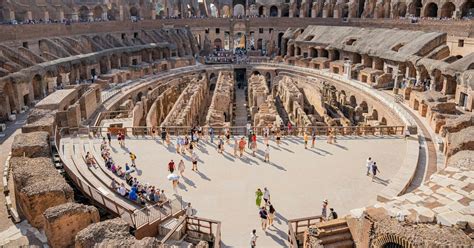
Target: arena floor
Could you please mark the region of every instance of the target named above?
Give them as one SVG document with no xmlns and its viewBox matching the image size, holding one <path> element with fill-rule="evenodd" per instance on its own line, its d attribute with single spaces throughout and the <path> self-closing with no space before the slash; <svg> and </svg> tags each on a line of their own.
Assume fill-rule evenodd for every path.
<svg viewBox="0 0 474 248">
<path fill-rule="evenodd" d="M 215 144 L 203 143 L 195 150 L 199 157 L 199 173 L 191 171 L 190 157 L 176 154 L 174 146 L 166 147 L 159 141 L 151 139 L 128 139 L 125 148 L 121 148 L 115 139 L 112 143 L 112 156 L 119 165 L 130 162 L 128 151 L 134 152 L 137 156 L 137 172 L 132 174 L 144 183 L 149 183 L 165 190 L 169 198 L 173 196 L 172 184 L 167 179 L 167 164 L 172 159 L 177 163 L 183 158 L 186 166 L 185 177 L 180 179 L 181 183 L 177 193 L 186 202 L 191 202 L 199 217 L 222 221 L 222 241 L 225 246 L 238 247 L 248 247 L 251 229 L 257 229 L 258 239 L 258 247 L 281 247 L 286 245 L 287 220 L 304 216 L 320 215 L 323 200 L 328 198 L 329 204 L 341 216 L 348 214 L 351 209 L 362 207 L 375 203 L 376 195 L 390 182 L 390 178 L 398 171 L 404 160 L 406 149 L 406 141 L 398 137 L 354 137 L 340 138 L 335 145 L 326 144 L 326 140 L 317 139 L 316 148 L 304 150 L 302 138 L 283 138 L 280 148 L 271 140 L 271 164 L 263 163 L 263 143 L 259 141 L 259 152 L 255 158 L 247 152 L 243 158 L 234 158 L 232 145 L 226 145 L 226 152 L 222 155 L 217 153 Z M 257 207 L 255 203 L 255 189 L 268 187 L 271 193 L 271 200 L 277 212 L 275 225 L 265 233 L 261 230 Z M 365 160 L 370 156 L 376 161 L 381 172 L 379 181 L 373 182 L 366 174 Z"/>
</svg>

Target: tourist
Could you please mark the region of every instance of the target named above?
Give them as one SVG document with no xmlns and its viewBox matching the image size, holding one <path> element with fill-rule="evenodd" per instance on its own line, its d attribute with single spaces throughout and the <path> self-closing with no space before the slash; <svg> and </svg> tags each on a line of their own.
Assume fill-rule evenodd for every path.
<svg viewBox="0 0 474 248">
<path fill-rule="evenodd" d="M 330 208 L 330 211 L 328 219 L 330 220 L 337 219 L 338 217 L 337 213 L 335 212 L 333 208 Z"/>
<path fill-rule="evenodd" d="M 198 125 L 197 130 L 198 136 L 198 140 L 202 138 L 202 127 Z"/>
<path fill-rule="evenodd" d="M 366 166 L 367 170 L 366 175 L 369 176 L 372 169 L 372 166 L 373 162 L 371 158 L 372 157 L 369 157 L 366 162 Z"/>
<path fill-rule="evenodd" d="M 327 220 L 327 211 L 328 201 L 327 199 L 323 201 L 321 216 L 322 216 L 322 220 L 325 220 L 323 221 Z"/>
<path fill-rule="evenodd" d="M 188 146 L 188 151 L 190 154 L 191 156 L 193 153 L 194 145 L 195 144 L 191 141 Z"/>
<path fill-rule="evenodd" d="M 292 125 L 290 121 L 288 121 L 287 128 L 288 135 L 291 135 L 292 131 Z"/>
<path fill-rule="evenodd" d="M 243 136 L 239 142 L 239 145 L 240 157 L 244 156 L 243 155 L 246 143 L 245 139 L 244 138 Z"/>
<path fill-rule="evenodd" d="M 304 143 L 304 148 L 307 149 L 307 145 L 309 140 L 309 138 L 306 132 L 304 132 L 304 137 L 303 135 Z"/>
<path fill-rule="evenodd" d="M 122 132 L 121 135 L 121 143 L 122 147 L 125 147 L 125 132 Z"/>
<path fill-rule="evenodd" d="M 273 222 L 275 217 L 275 210 L 271 202 L 269 200 L 268 205 L 268 209 L 269 207 L 268 214 L 268 226 L 273 226 Z"/>
<path fill-rule="evenodd" d="M 256 196 L 256 204 L 258 208 L 260 208 L 262 199 L 263 193 L 260 188 L 258 188 L 255 194 Z"/>
<path fill-rule="evenodd" d="M 230 144 L 230 132 L 228 128 L 227 127 L 225 131 L 226 143 L 229 144 Z"/>
<path fill-rule="evenodd" d="M 95 165 L 95 160 L 91 153 L 89 152 L 87 152 L 85 157 L 86 163 L 87 165 L 91 165 L 95 166 L 96 164 Z"/>
<path fill-rule="evenodd" d="M 118 188 L 118 192 L 121 196 L 126 197 L 127 195 L 127 193 L 124 183 L 121 183 L 120 187 Z"/>
<path fill-rule="evenodd" d="M 253 136 L 252 132 L 249 132 L 248 137 L 247 135 L 248 141 L 248 147 L 246 148 L 251 149 L 251 147 Z"/>
<path fill-rule="evenodd" d="M 263 198 L 265 202 L 266 205 L 270 200 L 270 194 L 269 190 L 265 187 L 264 188 L 264 193 Z"/>
<path fill-rule="evenodd" d="M 209 127 L 208 131 L 210 138 L 210 142 L 213 143 L 214 143 L 214 131 L 212 127 Z"/>
<path fill-rule="evenodd" d="M 118 132 L 117 137 L 118 142 L 121 147 L 122 145 L 121 139 L 122 137 L 121 132 Z"/>
<path fill-rule="evenodd" d="M 134 153 L 131 152 L 129 153 L 131 161 L 131 165 L 134 167 L 136 167 L 136 163 L 135 162 L 137 157 L 136 156 Z"/>
<path fill-rule="evenodd" d="M 166 140 L 167 134 L 167 133 L 165 128 L 162 128 L 161 135 L 162 142 L 164 145 Z"/>
<path fill-rule="evenodd" d="M 281 133 L 282 132 L 278 131 L 277 130 L 276 139 L 277 146 L 280 146 L 281 138 Z"/>
<path fill-rule="evenodd" d="M 161 203 L 167 202 L 168 200 L 167 196 L 165 195 L 164 190 L 162 190 L 160 195 L 160 199 Z"/>
<path fill-rule="evenodd" d="M 185 169 L 185 165 L 183 160 L 181 159 L 178 165 L 178 169 L 179 171 L 181 176 L 183 176 L 184 171 Z"/>
<path fill-rule="evenodd" d="M 267 212 L 265 207 L 261 207 L 259 213 L 260 219 L 261 217 L 261 222 L 262 230 L 266 231 L 267 226 L 268 212 Z"/>
<path fill-rule="evenodd" d="M 111 137 L 112 139 L 110 131 L 106 131 L 108 132 L 106 134 L 109 145 L 111 145 Z"/>
<path fill-rule="evenodd" d="M 269 157 L 270 159 L 270 153 L 269 155 L 270 151 L 270 148 L 268 143 L 266 146 L 265 153 L 265 157 L 264 162 L 270 162 Z"/>
<path fill-rule="evenodd" d="M 311 148 L 314 148 L 315 146 L 316 137 L 316 133 L 313 129 L 312 136 L 312 143 Z"/>
<path fill-rule="evenodd" d="M 376 176 L 377 172 L 380 172 L 376 163 L 377 162 L 373 162 L 372 167 L 372 181 L 377 178 Z"/>
<path fill-rule="evenodd" d="M 224 150 L 224 142 L 221 136 L 219 134 L 218 139 L 218 143 L 217 150 L 218 148 L 218 153 L 221 153 L 222 154 Z"/>
<path fill-rule="evenodd" d="M 192 216 L 194 215 L 194 211 L 192 207 L 191 208 L 191 203 L 188 203 L 186 207 L 185 212 L 186 216 Z"/>
<path fill-rule="evenodd" d="M 194 171 L 198 171 L 197 165 L 199 157 L 198 159 L 198 157 L 196 153 L 194 151 L 191 156 L 192 164 L 192 170 Z"/>
<path fill-rule="evenodd" d="M 172 182 L 172 186 L 175 193 L 177 193 L 177 189 L 178 183 L 179 185 L 178 179 L 173 179 Z"/>
<path fill-rule="evenodd" d="M 178 136 L 176 142 L 176 151 L 179 155 L 180 154 L 181 146 L 181 140 L 182 140 L 181 136 Z"/>
<path fill-rule="evenodd" d="M 168 164 L 168 171 L 171 173 L 173 173 L 175 169 L 175 164 L 173 160 L 171 160 Z"/>
<path fill-rule="evenodd" d="M 234 157 L 236 157 L 239 149 L 239 141 L 237 136 L 235 136 L 234 139 Z"/>
<path fill-rule="evenodd" d="M 153 126 L 151 131 L 152 135 L 152 139 L 155 139 L 156 135 L 156 128 L 154 127 Z"/>
<path fill-rule="evenodd" d="M 408 128 L 406 127 L 404 131 L 404 135 L 405 139 L 406 139 L 411 136 L 411 134 Z"/>
<path fill-rule="evenodd" d="M 250 122 L 249 121 L 246 125 L 246 133 L 247 135 L 250 134 L 252 127 Z"/>
<path fill-rule="evenodd" d="M 258 236 L 256 235 L 256 231 L 254 228 L 252 231 L 251 238 L 250 242 L 251 248 L 255 248 L 256 247 L 256 243 Z"/>
<path fill-rule="evenodd" d="M 257 156 L 256 155 L 257 147 L 257 142 L 252 140 L 251 147 L 253 157 Z"/>
</svg>

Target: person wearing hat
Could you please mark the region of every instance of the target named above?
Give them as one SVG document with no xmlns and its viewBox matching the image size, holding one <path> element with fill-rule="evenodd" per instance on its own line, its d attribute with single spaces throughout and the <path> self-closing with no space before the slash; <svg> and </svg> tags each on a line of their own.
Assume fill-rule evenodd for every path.
<svg viewBox="0 0 474 248">
<path fill-rule="evenodd" d="M 327 220 L 327 211 L 328 201 L 327 199 L 323 201 L 322 210 L 322 211 L 321 215 L 323 220 Z"/>
</svg>

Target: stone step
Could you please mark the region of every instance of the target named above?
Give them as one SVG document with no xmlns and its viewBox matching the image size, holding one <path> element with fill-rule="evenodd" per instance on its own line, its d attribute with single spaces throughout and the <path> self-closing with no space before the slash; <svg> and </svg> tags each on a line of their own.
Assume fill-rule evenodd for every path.
<svg viewBox="0 0 474 248">
<path fill-rule="evenodd" d="M 340 226 L 340 227 L 328 229 L 322 229 L 320 233 L 317 235 L 320 237 L 324 237 L 332 235 L 342 234 L 345 233 L 350 232 L 349 227 L 347 226 Z"/>
<path fill-rule="evenodd" d="M 316 225 L 317 228 L 322 229 L 326 229 L 328 228 L 340 226 L 340 225 L 347 226 L 347 221 L 344 219 L 334 219 L 336 220 L 331 220 L 322 222 L 318 222 Z"/>
<path fill-rule="evenodd" d="M 319 236 L 319 239 L 322 241 L 323 245 L 336 243 L 345 241 L 347 240 L 352 241 L 352 236 L 350 232 L 344 232 L 346 233 L 342 233 L 328 236 L 322 237 Z"/>
<path fill-rule="evenodd" d="M 345 240 L 340 242 L 329 244 L 324 244 L 324 247 L 327 248 L 353 248 L 354 246 L 354 242 L 351 240 Z"/>
</svg>

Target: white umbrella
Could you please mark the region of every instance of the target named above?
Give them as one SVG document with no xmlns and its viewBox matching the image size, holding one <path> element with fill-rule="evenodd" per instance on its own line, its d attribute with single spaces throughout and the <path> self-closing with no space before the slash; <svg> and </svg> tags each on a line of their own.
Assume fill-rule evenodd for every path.
<svg viewBox="0 0 474 248">
<path fill-rule="evenodd" d="M 168 180 L 172 181 L 177 180 L 180 178 L 178 175 L 174 174 L 170 174 L 167 176 Z"/>
</svg>

